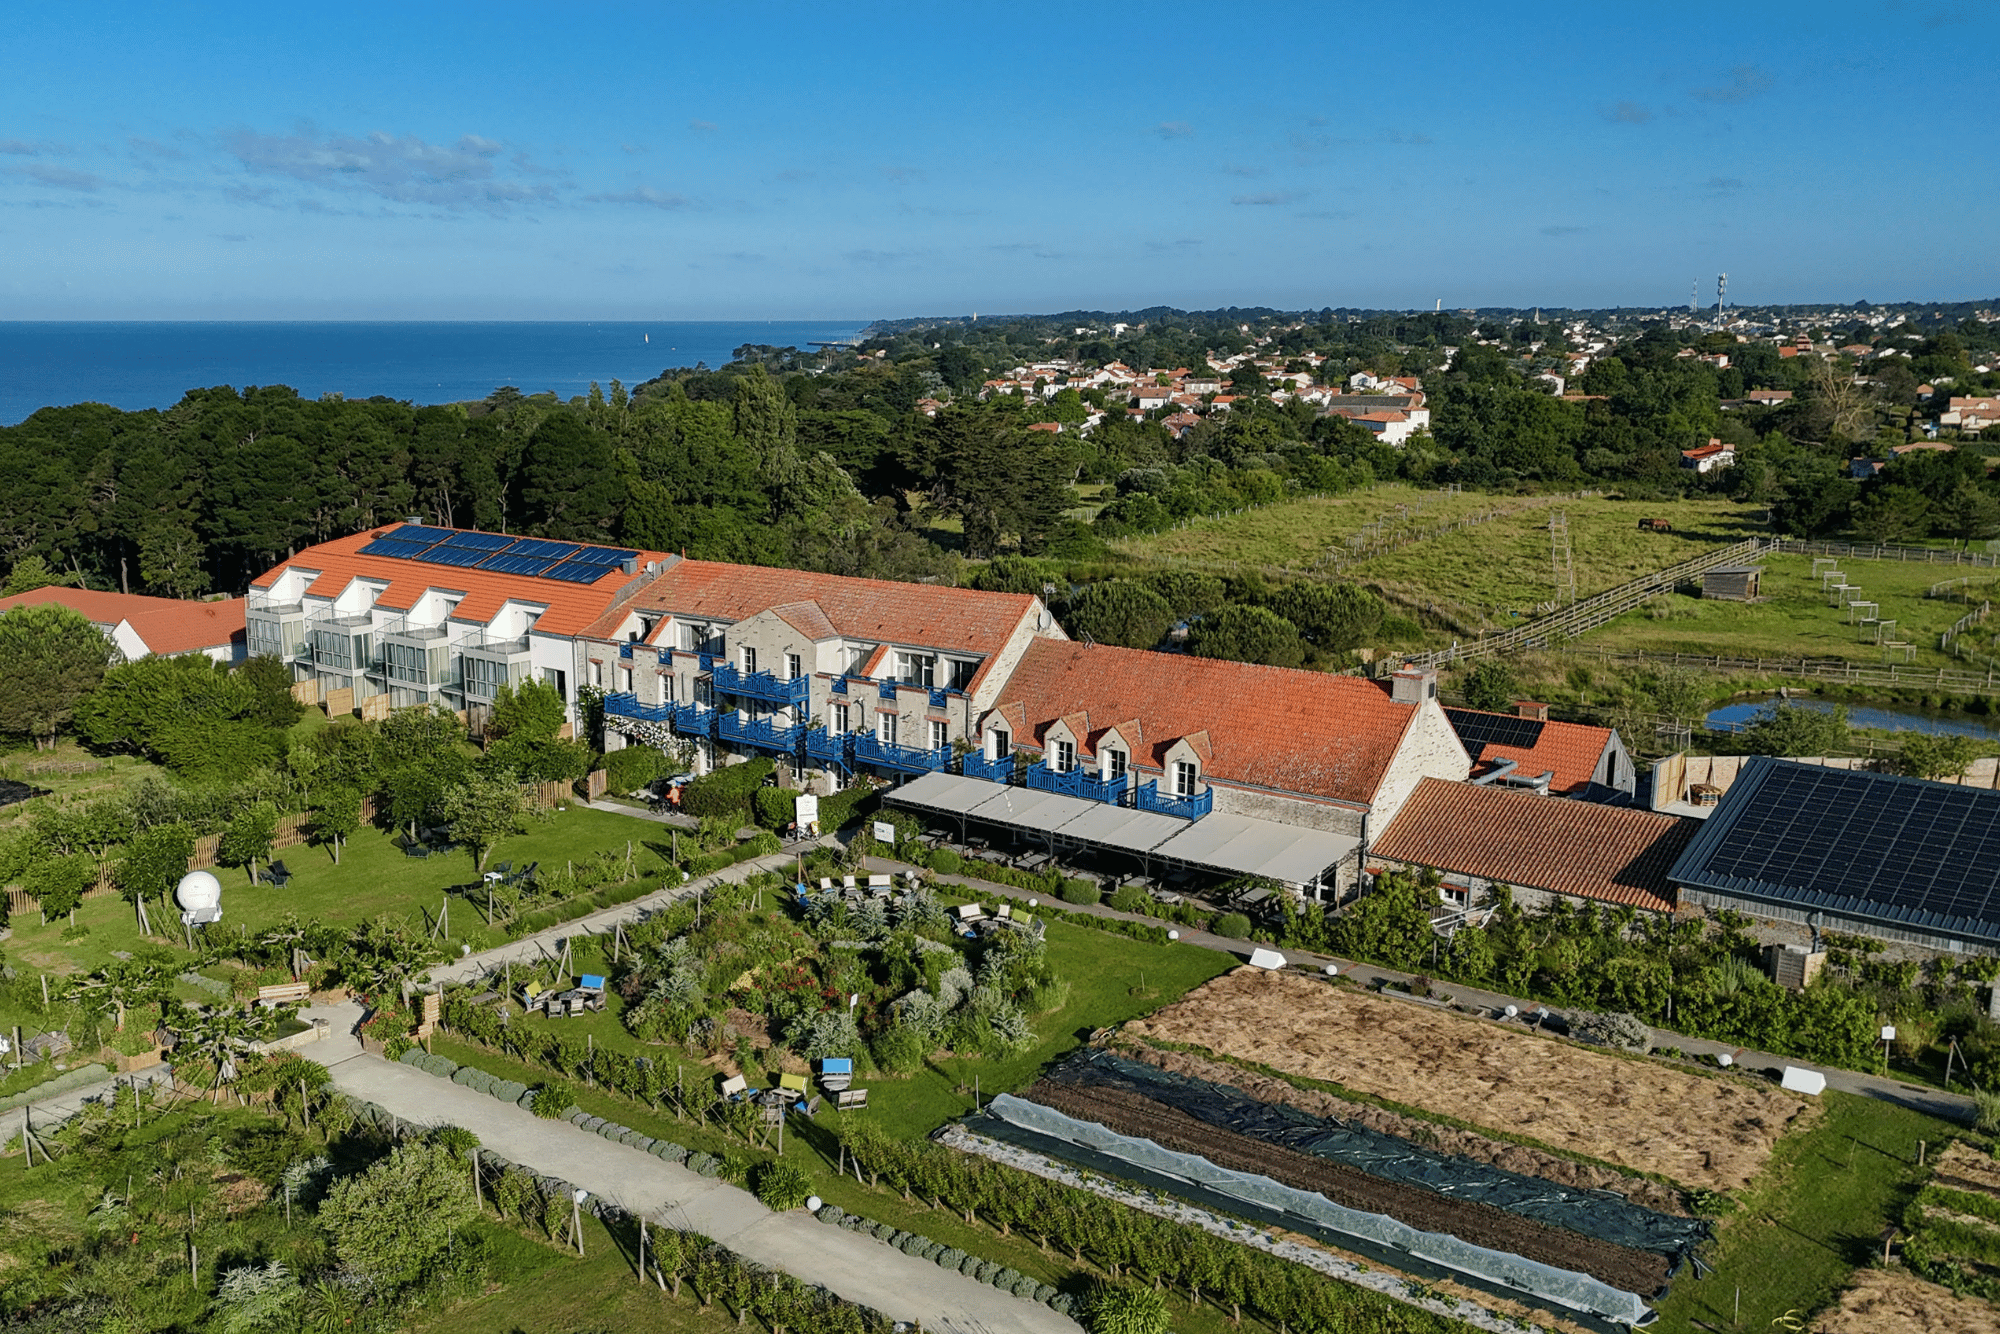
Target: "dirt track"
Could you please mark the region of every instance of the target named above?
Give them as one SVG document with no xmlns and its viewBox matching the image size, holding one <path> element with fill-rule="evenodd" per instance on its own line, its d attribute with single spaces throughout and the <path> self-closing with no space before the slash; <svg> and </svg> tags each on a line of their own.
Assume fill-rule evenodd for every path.
<svg viewBox="0 0 2000 1334">
<path fill-rule="evenodd" d="M 1736 1078 L 1710 1077 L 1599 1052 L 1485 1021 L 1379 998 L 1301 975 L 1241 968 L 1207 983 L 1176 1004 L 1126 1027 L 1133 1036 L 1189 1044 L 1487 1127 L 1533 1138 L 1554 1147 L 1697 1187 L 1735 1190 L 1749 1183 L 1805 1104 L 1801 1098 Z"/>
<path fill-rule="evenodd" d="M 1649 1295 L 1667 1282 L 1668 1264 L 1663 1256 L 1614 1245 L 1543 1224 L 1482 1203 L 1448 1199 L 1421 1187 L 1373 1176 L 1350 1167 L 1245 1137 L 1202 1122 L 1183 1112 L 1129 1091 L 1041 1081 L 1021 1095 L 1079 1119 L 1097 1122 L 1121 1134 L 1144 1138 L 1176 1151 L 1192 1153 L 1231 1170 L 1260 1174 L 1302 1190 L 1317 1192 L 1346 1207 L 1387 1215 L 1415 1228 L 1448 1234 L 1490 1249 L 1508 1252 L 1564 1269 L 1587 1273 L 1623 1290 Z"/>
<path fill-rule="evenodd" d="M 1814 1334 L 2000 1334 L 2000 1311 L 1979 1299 L 1954 1296 L 1949 1290 L 1927 1282 L 1901 1270 L 1862 1269 L 1832 1308 L 1815 1318 L 1809 1325 Z"/>
<path fill-rule="evenodd" d="M 1691 1214 L 1681 1191 L 1652 1180 L 1457 1128 L 1394 1112 L 1318 1090 L 1301 1089 L 1282 1080 L 1195 1054 L 1130 1043 L 1118 1047 L 1119 1053 L 1169 1071 L 1233 1087 L 1260 1101 L 1292 1106 L 1311 1115 L 1353 1122 L 1439 1151 L 1573 1188 L 1614 1191 L 1647 1208 L 1684 1217 Z"/>
</svg>

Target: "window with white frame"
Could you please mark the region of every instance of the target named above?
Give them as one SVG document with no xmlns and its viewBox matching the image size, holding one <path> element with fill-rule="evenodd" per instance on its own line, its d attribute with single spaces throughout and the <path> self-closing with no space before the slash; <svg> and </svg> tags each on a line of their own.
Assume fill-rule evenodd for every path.
<svg viewBox="0 0 2000 1334">
<path fill-rule="evenodd" d="M 1075 746 L 1072 740 L 1059 738 L 1054 741 L 1051 753 L 1053 770 L 1058 773 L 1069 773 L 1075 768 Z"/>
<path fill-rule="evenodd" d="M 786 680 L 798 680 L 802 674 L 802 660 L 800 655 L 789 653 L 785 655 Z"/>
<path fill-rule="evenodd" d="M 1121 780 L 1125 777 L 1128 762 L 1126 753 L 1121 749 L 1114 747 L 1106 747 L 1103 751 L 1101 777 L 1110 780 Z"/>
<path fill-rule="evenodd" d="M 676 678 L 670 673 L 664 673 L 660 678 L 662 687 L 661 698 L 664 703 L 673 703 L 676 698 Z"/>
<path fill-rule="evenodd" d="M 904 683 L 929 687 L 935 685 L 936 660 L 934 656 L 907 652 L 898 654 L 898 680 Z"/>
<path fill-rule="evenodd" d="M 973 677 L 977 672 L 979 665 L 978 661 L 954 659 L 948 662 L 949 671 L 948 678 L 950 689 L 965 690 L 969 688 Z"/>
<path fill-rule="evenodd" d="M 603 663 L 592 659 L 590 663 L 590 676 L 592 686 L 602 687 L 604 683 Z"/>
<path fill-rule="evenodd" d="M 1181 798 L 1190 798 L 1196 796 L 1196 786 L 1198 779 L 1198 768 L 1195 763 L 1187 761 L 1176 761 L 1173 766 L 1173 796 Z"/>
<path fill-rule="evenodd" d="M 929 726 L 930 749 L 934 751 L 946 747 L 949 743 L 949 730 L 946 722 L 931 719 Z"/>
<path fill-rule="evenodd" d="M 633 693 L 633 670 L 629 667 L 620 667 L 621 690 L 627 694 Z"/>
<path fill-rule="evenodd" d="M 898 744 L 898 714 L 884 712 L 876 714 L 876 738 L 881 744 L 892 746 Z"/>
<path fill-rule="evenodd" d="M 1003 759 L 1011 755 L 1011 738 L 1009 732 L 1004 728 L 995 727 L 989 731 L 988 759 Z"/>
<path fill-rule="evenodd" d="M 756 648 L 749 646 L 744 646 L 740 648 L 741 668 L 746 675 L 754 675 L 758 670 L 758 654 Z"/>
<path fill-rule="evenodd" d="M 845 704 L 835 704 L 830 707 L 830 732 L 835 735 L 842 735 L 851 731 L 851 719 L 850 706 Z"/>
<path fill-rule="evenodd" d="M 704 650 L 709 631 L 705 625 L 689 622 L 684 622 L 679 625 L 680 635 L 680 647 L 684 650 L 692 652 Z"/>
</svg>

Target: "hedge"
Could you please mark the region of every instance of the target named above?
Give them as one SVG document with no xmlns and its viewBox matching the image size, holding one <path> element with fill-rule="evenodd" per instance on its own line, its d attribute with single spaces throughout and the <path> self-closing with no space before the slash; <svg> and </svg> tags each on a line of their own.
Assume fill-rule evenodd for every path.
<svg viewBox="0 0 2000 1334">
<path fill-rule="evenodd" d="M 761 856 L 771 855 L 781 851 L 782 844 L 776 835 L 766 830 L 733 848 L 692 858 L 687 861 L 684 869 L 692 879 L 716 873 L 733 865 Z"/>
<path fill-rule="evenodd" d="M 747 810 L 754 794 L 775 769 L 775 761 L 768 757 L 759 757 L 740 764 L 726 766 L 692 780 L 682 788 L 681 811 L 695 817 L 727 814 Z"/>
<path fill-rule="evenodd" d="M 878 805 L 876 789 L 869 785 L 858 783 L 840 792 L 821 798 L 819 823 L 823 832 L 830 833 L 843 827 L 853 819 L 874 809 Z"/>
<path fill-rule="evenodd" d="M 1100 892 L 1094 884 L 1080 879 L 1067 879 L 1062 882 L 1058 896 L 1066 903 L 1079 906 L 1094 906 L 1100 902 L 1101 896 Z"/>
</svg>

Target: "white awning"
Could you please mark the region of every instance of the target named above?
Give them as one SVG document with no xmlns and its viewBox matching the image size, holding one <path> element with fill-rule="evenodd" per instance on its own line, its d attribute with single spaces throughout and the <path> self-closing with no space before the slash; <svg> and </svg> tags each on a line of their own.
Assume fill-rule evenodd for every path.
<svg viewBox="0 0 2000 1334">
<path fill-rule="evenodd" d="M 1218 813 L 1201 818 L 1151 850 L 1153 855 L 1220 870 L 1264 877 L 1299 886 L 1311 882 L 1359 848 L 1360 839 L 1261 819 Z"/>
<path fill-rule="evenodd" d="M 1055 832 L 1082 813 L 1084 809 L 1098 803 L 1028 788 L 986 783 L 993 794 L 970 811 L 972 818 L 1045 833 Z"/>
<path fill-rule="evenodd" d="M 988 781 L 940 772 L 924 774 L 884 794 L 886 799 L 898 804 L 922 809 L 962 815 L 997 791 L 998 785 Z"/>
<path fill-rule="evenodd" d="M 1188 827 L 1188 821 L 1177 817 L 1094 802 L 1085 802 L 1090 808 L 1063 825 L 1058 832 L 1063 837 L 1137 853 L 1147 852 Z"/>
</svg>

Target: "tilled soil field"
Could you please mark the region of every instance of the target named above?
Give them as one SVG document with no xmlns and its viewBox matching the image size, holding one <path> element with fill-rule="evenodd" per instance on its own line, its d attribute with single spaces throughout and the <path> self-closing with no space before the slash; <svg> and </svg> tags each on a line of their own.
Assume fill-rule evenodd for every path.
<svg viewBox="0 0 2000 1334">
<path fill-rule="evenodd" d="M 1530 1220 L 1486 1204 L 1449 1199 L 1420 1187 L 1375 1177 L 1356 1169 L 1224 1131 L 1168 1106 L 1128 1091 L 1040 1081 L 1021 1096 L 1081 1120 L 1096 1122 L 1120 1134 L 1144 1138 L 1169 1149 L 1197 1155 L 1231 1170 L 1262 1175 L 1295 1188 L 1319 1193 L 1339 1205 L 1389 1216 L 1424 1231 L 1445 1233 L 1471 1243 L 1591 1276 L 1623 1290 L 1647 1296 L 1667 1283 L 1668 1261 L 1657 1254 L 1617 1246 Z"/>
<path fill-rule="evenodd" d="M 1309 977 L 1245 967 L 1215 979 L 1154 1015 L 1130 1022 L 1127 1033 L 1145 1039 L 1187 1044 L 1438 1113 L 1459 1121 L 1510 1131 L 1561 1149 L 1697 1187 L 1737 1190 L 1752 1180 L 1805 1104 L 1802 1098 L 1740 1079 L 1704 1076 L 1648 1061 L 1627 1059 L 1481 1020 L 1382 999 Z"/>
<path fill-rule="evenodd" d="M 1962 1297 L 1901 1270 L 1862 1269 L 1832 1307 L 1813 1319 L 1809 1327 L 1813 1334 L 2000 1334 L 2000 1313 L 1990 1304 L 1972 1297 Z"/>
<path fill-rule="evenodd" d="M 1935 1178 L 1938 1184 L 1958 1189 L 2000 1197 L 2000 1160 L 1974 1149 L 1963 1140 L 1955 1141 L 1938 1157 Z"/>
<path fill-rule="evenodd" d="M 1322 1090 L 1301 1089 L 1281 1079 L 1187 1052 L 1173 1051 L 1131 1042 L 1117 1046 L 1119 1053 L 1167 1071 L 1233 1087 L 1264 1102 L 1284 1104 L 1318 1117 L 1345 1120 L 1447 1153 L 1573 1188 L 1614 1191 L 1649 1209 L 1685 1217 L 1693 1215 L 1682 1192 L 1651 1179 L 1567 1158 L 1530 1146 L 1513 1143 L 1353 1101 Z"/>
</svg>

